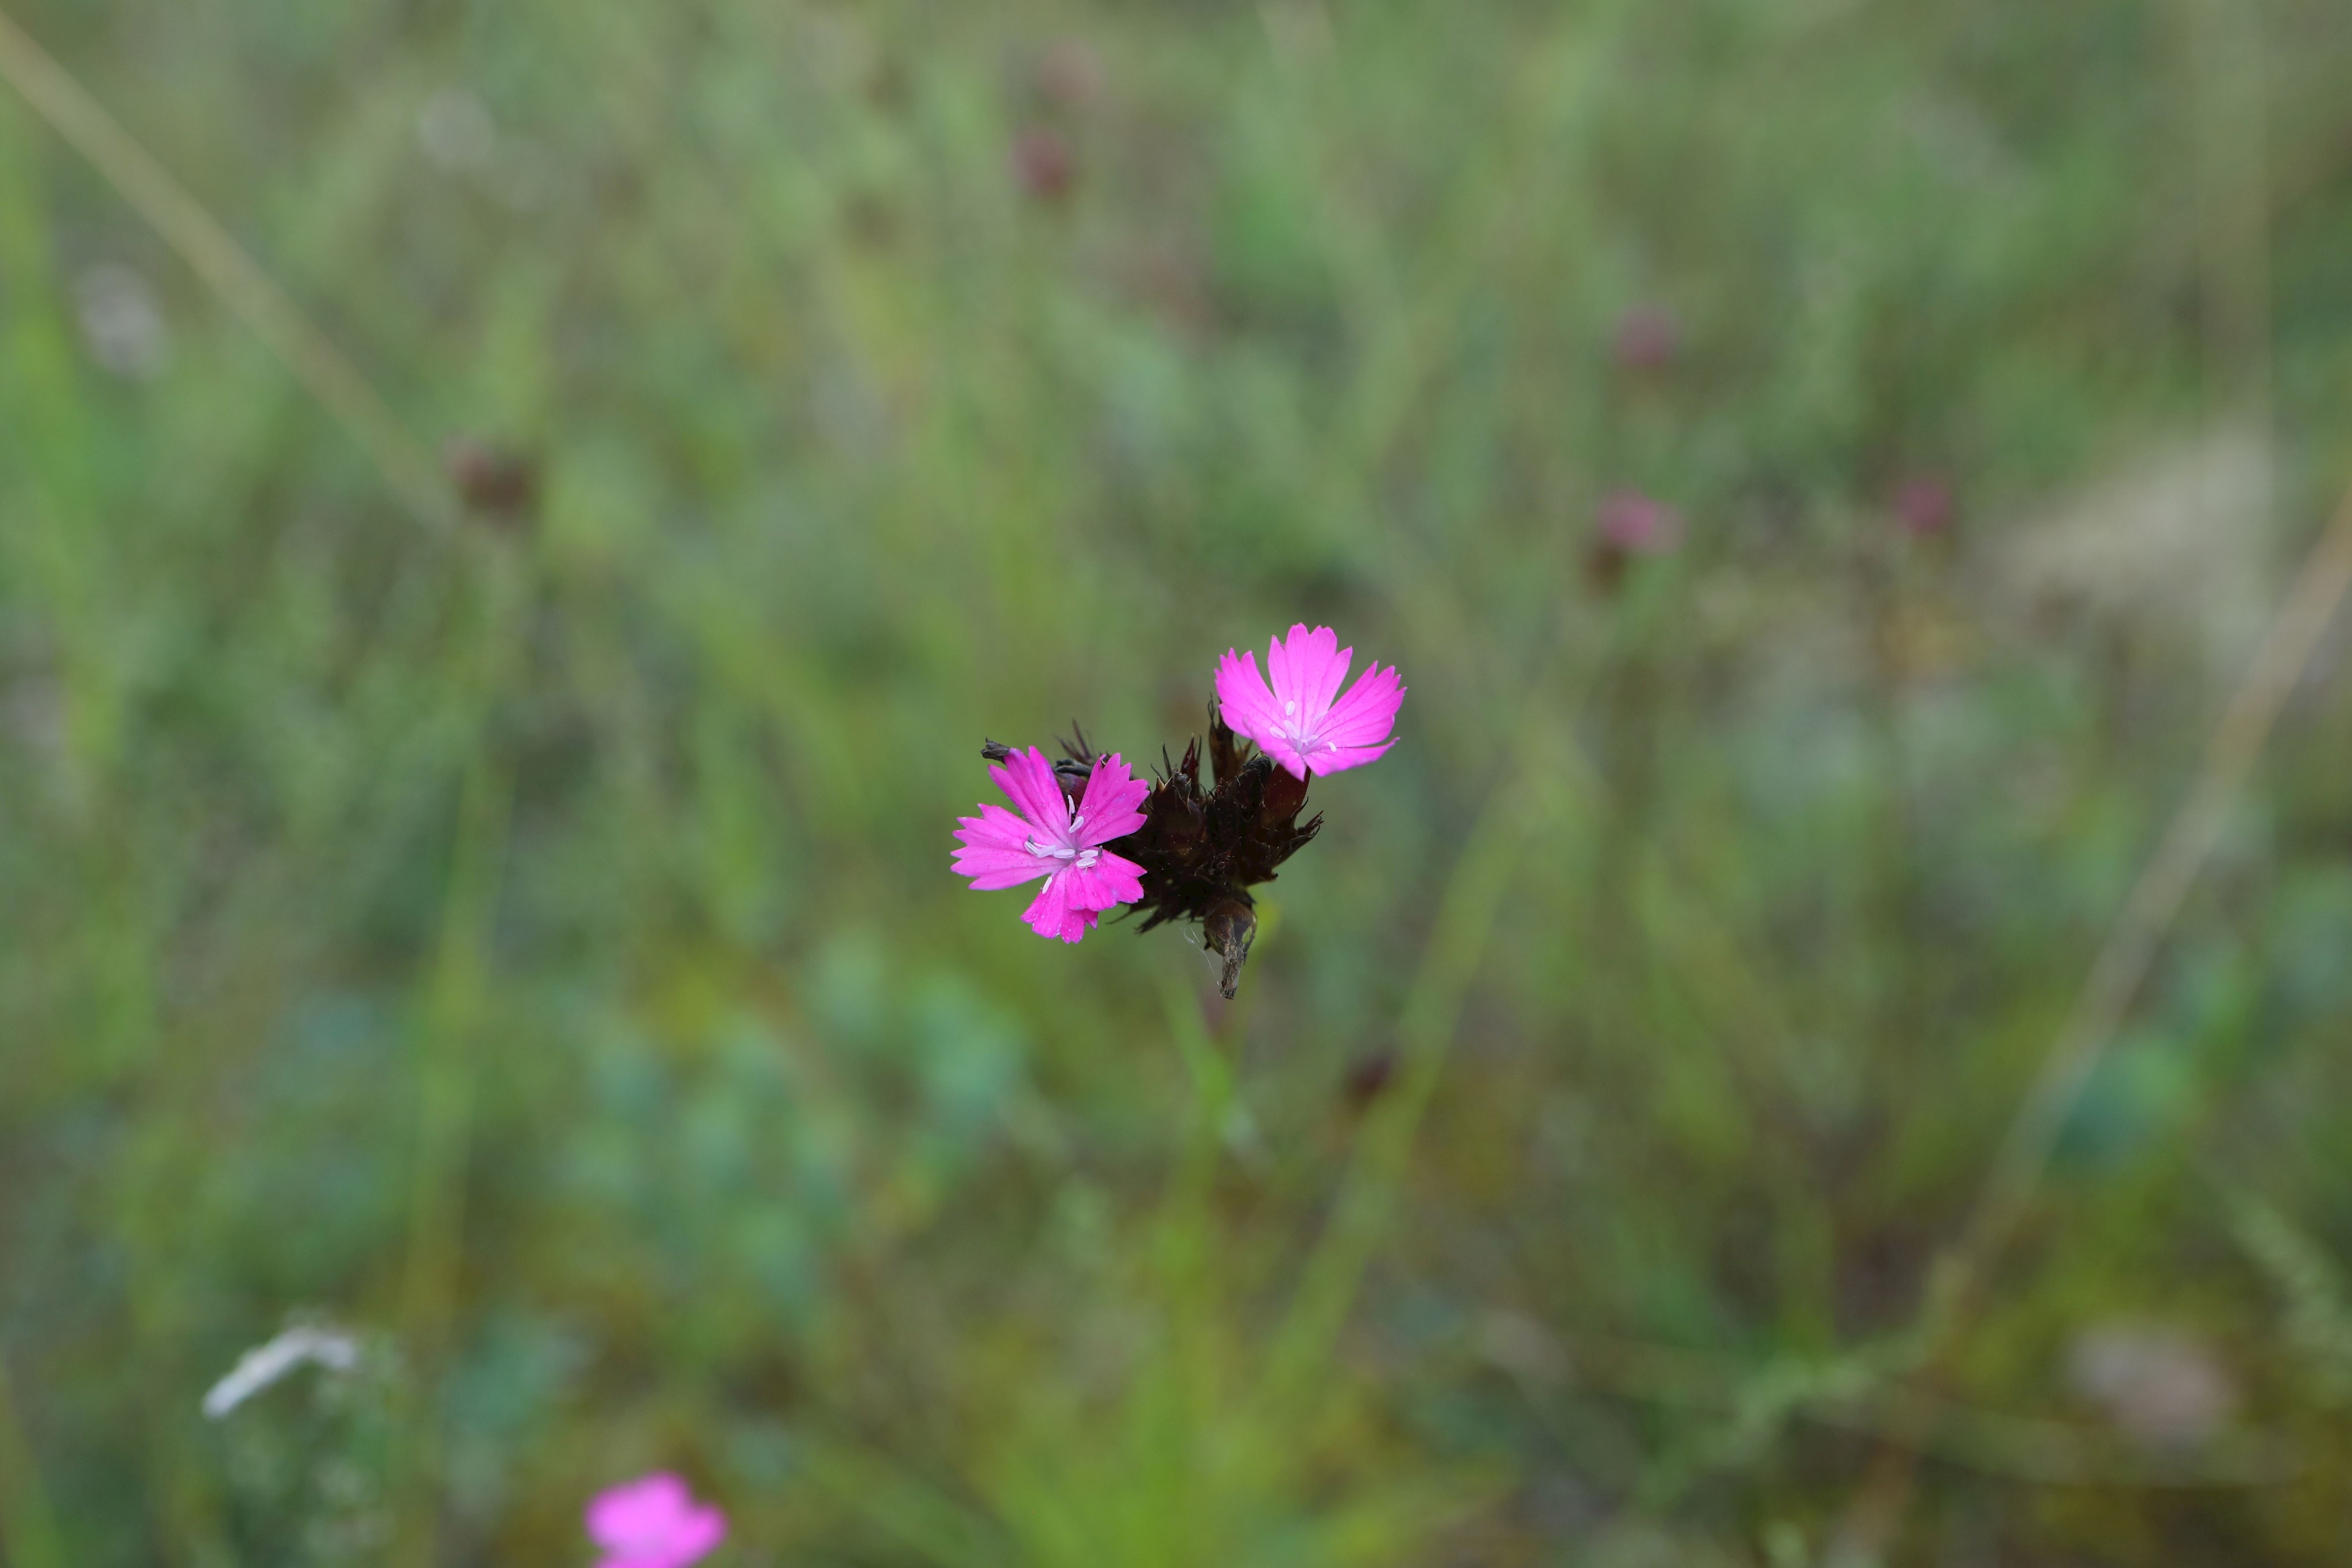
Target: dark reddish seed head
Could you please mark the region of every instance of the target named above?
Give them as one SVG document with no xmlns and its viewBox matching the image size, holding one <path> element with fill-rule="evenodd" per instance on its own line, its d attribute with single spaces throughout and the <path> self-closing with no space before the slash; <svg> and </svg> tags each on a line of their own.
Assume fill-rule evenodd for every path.
<svg viewBox="0 0 2352 1568">
<path fill-rule="evenodd" d="M 1653 304 L 1641 304 L 1629 308 L 1619 319 L 1614 336 L 1614 355 L 1619 365 L 1631 370 L 1650 371 L 1662 370 L 1675 360 L 1679 350 L 1682 332 L 1676 317 L 1665 308 Z"/>
<path fill-rule="evenodd" d="M 1654 555 L 1671 553 L 1684 542 L 1685 521 L 1674 507 L 1637 491 L 1627 489 L 1610 493 L 1601 499 L 1596 514 L 1596 528 L 1601 543 L 1631 555 Z"/>
<path fill-rule="evenodd" d="M 1956 506 L 1951 489 L 1944 481 L 1927 476 L 1905 481 L 1896 493 L 1894 503 L 1895 515 L 1905 530 L 1916 536 L 1926 537 L 1942 533 L 1951 523 Z"/>
<path fill-rule="evenodd" d="M 1348 1107 L 1360 1111 L 1368 1107 L 1392 1087 L 1398 1066 L 1396 1054 L 1392 1050 L 1381 1049 L 1360 1059 L 1350 1067 L 1342 1082 L 1341 1095 Z"/>
<path fill-rule="evenodd" d="M 1015 180 L 1025 195 L 1041 202 L 1060 202 L 1071 193 L 1076 175 L 1075 157 L 1066 141 L 1055 131 L 1040 127 L 1024 131 L 1015 140 L 1010 155 Z"/>
<path fill-rule="evenodd" d="M 444 473 L 469 513 L 495 523 L 510 526 L 520 523 L 534 508 L 538 498 L 540 474 L 536 458 L 500 448 L 472 435 L 450 439 L 443 452 Z"/>
</svg>

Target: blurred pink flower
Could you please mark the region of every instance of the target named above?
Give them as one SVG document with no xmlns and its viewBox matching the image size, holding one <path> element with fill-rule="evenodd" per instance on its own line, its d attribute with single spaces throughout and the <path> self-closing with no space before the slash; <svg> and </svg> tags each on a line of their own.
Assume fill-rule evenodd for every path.
<svg viewBox="0 0 2352 1568">
<path fill-rule="evenodd" d="M 1009 888 L 1045 876 L 1045 883 L 1022 917 L 1040 936 L 1076 944 L 1097 923 L 1099 912 L 1141 897 L 1140 867 L 1099 847 L 1141 828 L 1146 819 L 1138 807 L 1150 789 L 1148 781 L 1133 778 L 1118 754 L 1097 758 L 1081 801 L 1071 802 L 1041 749 L 1012 752 L 1003 767 L 991 767 L 990 777 L 1021 812 L 982 802 L 978 817 L 960 818 L 953 871 L 971 879 L 975 892 Z"/>
<path fill-rule="evenodd" d="M 1333 630 L 1294 624 L 1286 639 L 1270 641 L 1267 665 L 1272 687 L 1260 676 L 1253 654 L 1229 651 L 1220 661 L 1215 685 L 1225 724 L 1256 743 L 1273 759 L 1299 780 L 1376 761 L 1393 742 L 1390 732 L 1405 690 L 1394 668 L 1371 664 L 1344 697 L 1337 695 L 1352 659 L 1352 649 L 1339 649 Z"/>
<path fill-rule="evenodd" d="M 683 1479 L 663 1471 L 598 1492 L 585 1509 L 586 1531 L 603 1554 L 596 1568 L 683 1568 L 702 1559 L 719 1545 L 727 1532 L 726 1518 L 717 1507 L 696 1503 Z"/>
<path fill-rule="evenodd" d="M 1058 201 L 1068 194 L 1076 182 L 1076 159 L 1066 141 L 1053 130 L 1038 126 L 1021 132 L 1012 147 L 1011 159 L 1015 179 L 1025 194 L 1039 201 Z"/>
<path fill-rule="evenodd" d="M 1671 506 L 1633 490 L 1619 490 L 1603 497 L 1597 512 L 1598 529 L 1605 544 L 1630 554 L 1649 555 L 1670 553 L 1682 544 L 1685 529 L 1682 515 Z"/>
<path fill-rule="evenodd" d="M 1940 533 L 1951 523 L 1956 501 L 1948 484 L 1933 476 L 1917 476 L 1906 481 L 1897 490 L 1894 502 L 1894 511 L 1901 526 L 1911 534 L 1923 537 Z"/>
<path fill-rule="evenodd" d="M 1643 303 L 1629 307 L 1619 318 L 1614 335 L 1614 354 L 1618 364 L 1631 370 L 1661 370 L 1677 356 L 1681 340 L 1680 323 L 1673 312 L 1661 305 Z"/>
</svg>

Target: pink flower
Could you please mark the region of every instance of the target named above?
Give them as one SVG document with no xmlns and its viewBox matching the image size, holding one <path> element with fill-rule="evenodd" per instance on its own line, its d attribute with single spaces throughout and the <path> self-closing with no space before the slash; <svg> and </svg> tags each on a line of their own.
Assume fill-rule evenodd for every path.
<svg viewBox="0 0 2352 1568">
<path fill-rule="evenodd" d="M 709 1554 L 725 1538 L 726 1518 L 718 1508 L 696 1503 L 685 1483 L 677 1476 L 664 1471 L 603 1490 L 591 1500 L 584 1513 L 587 1531 L 603 1554 L 596 1568 L 686 1568 Z"/>
<path fill-rule="evenodd" d="M 1675 359 L 1682 340 L 1679 321 L 1669 309 L 1655 304 L 1638 304 L 1628 308 L 1618 319 L 1614 336 L 1614 350 L 1618 364 L 1633 370 L 1659 370 Z"/>
<path fill-rule="evenodd" d="M 976 892 L 1009 888 L 1044 876 L 1047 882 L 1022 917 L 1038 935 L 1076 944 L 1097 923 L 1099 912 L 1142 897 L 1141 867 L 1099 846 L 1140 829 L 1147 818 L 1137 807 L 1150 791 L 1148 781 L 1134 778 L 1116 753 L 1095 761 L 1081 800 L 1073 804 L 1041 750 L 1011 753 L 1004 766 L 991 768 L 990 777 L 1020 810 L 1020 815 L 984 802 L 978 817 L 960 818 L 954 872 L 970 877 Z"/>
<path fill-rule="evenodd" d="M 1014 176 L 1024 193 L 1040 202 L 1057 202 L 1069 195 L 1076 178 L 1076 158 L 1068 142 L 1053 130 L 1040 127 L 1024 131 L 1016 138 L 1010 155 Z"/>
<path fill-rule="evenodd" d="M 1672 507 L 1635 491 L 1621 489 L 1603 497 L 1597 513 L 1598 528 L 1606 544 L 1631 554 L 1648 555 L 1669 553 L 1680 546 L 1685 532 L 1682 516 Z"/>
<path fill-rule="evenodd" d="M 1220 661 L 1215 685 L 1224 723 L 1254 742 L 1296 779 L 1334 772 L 1377 760 L 1393 743 L 1390 731 L 1405 690 L 1394 670 L 1371 664 L 1345 696 L 1337 695 L 1352 657 L 1352 649 L 1339 649 L 1333 630 L 1294 624 L 1285 639 L 1269 642 L 1267 666 L 1271 690 L 1257 670 L 1254 655 L 1229 651 Z"/>
<path fill-rule="evenodd" d="M 1948 485 L 1936 476 L 1916 476 L 1904 483 L 1895 495 L 1894 508 L 1896 517 L 1906 531 L 1923 537 L 1940 533 L 1949 525 L 1955 510 L 1953 494 Z"/>
</svg>

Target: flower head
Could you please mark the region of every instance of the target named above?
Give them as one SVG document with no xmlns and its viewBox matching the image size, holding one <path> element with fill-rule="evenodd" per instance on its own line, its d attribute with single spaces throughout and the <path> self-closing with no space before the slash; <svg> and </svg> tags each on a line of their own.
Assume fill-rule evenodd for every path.
<svg viewBox="0 0 2352 1568">
<path fill-rule="evenodd" d="M 1147 818 L 1138 807 L 1150 789 L 1148 781 L 1134 778 L 1118 754 L 1097 758 L 1087 776 L 1082 798 L 1074 801 L 1040 749 L 1010 752 L 1003 766 L 991 768 L 991 778 L 1019 810 L 1019 814 L 982 802 L 978 817 L 960 818 L 954 872 L 969 877 L 976 892 L 1007 888 L 1044 877 L 1046 882 L 1022 918 L 1039 935 L 1076 944 L 1097 924 L 1101 911 L 1141 897 L 1141 867 L 1100 847 L 1139 828 Z"/>
<path fill-rule="evenodd" d="M 1039 127 L 1022 131 L 1012 146 L 1011 160 L 1014 178 L 1024 194 L 1040 202 L 1059 202 L 1069 195 L 1076 179 L 1076 161 L 1068 142 L 1054 130 Z"/>
<path fill-rule="evenodd" d="M 1672 311 L 1653 302 L 1632 306 L 1621 315 L 1615 328 L 1613 349 L 1618 364 L 1633 371 L 1659 371 L 1673 361 L 1679 350 L 1682 334 L 1679 321 Z"/>
<path fill-rule="evenodd" d="M 1286 638 L 1269 641 L 1266 678 L 1261 678 L 1253 654 L 1230 651 L 1220 661 L 1215 685 L 1223 720 L 1298 780 L 1376 761 L 1393 742 L 1390 730 L 1405 690 L 1393 668 L 1372 664 L 1344 695 L 1338 695 L 1352 658 L 1352 649 L 1339 649 L 1333 630 L 1294 624 Z"/>
<path fill-rule="evenodd" d="M 596 1568 L 686 1568 L 709 1554 L 725 1538 L 726 1518 L 716 1507 L 696 1503 L 685 1483 L 677 1476 L 664 1471 L 603 1490 L 591 1500 L 585 1511 L 586 1531 L 603 1554 Z"/>
<path fill-rule="evenodd" d="M 1916 536 L 1926 537 L 1942 533 L 1951 522 L 1955 509 L 1955 499 L 1950 486 L 1933 475 L 1911 477 L 1895 493 L 1894 512 L 1904 529 Z"/>
<path fill-rule="evenodd" d="M 1684 518 L 1673 507 L 1634 490 L 1620 490 L 1604 497 L 1597 511 L 1597 525 L 1604 544 L 1633 555 L 1669 554 L 1682 544 L 1685 532 Z"/>
</svg>

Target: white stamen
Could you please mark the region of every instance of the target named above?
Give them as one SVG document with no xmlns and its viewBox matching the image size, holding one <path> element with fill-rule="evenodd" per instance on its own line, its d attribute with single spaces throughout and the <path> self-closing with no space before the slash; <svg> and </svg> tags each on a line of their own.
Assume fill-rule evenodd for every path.
<svg viewBox="0 0 2352 1568">
<path fill-rule="evenodd" d="M 1286 700 L 1284 705 L 1284 712 L 1286 716 L 1295 716 L 1297 706 L 1295 700 Z"/>
</svg>

